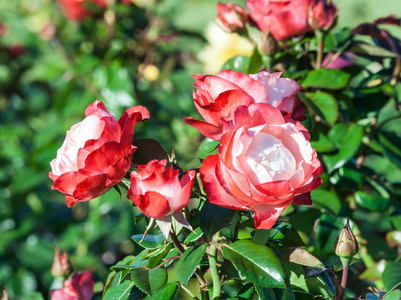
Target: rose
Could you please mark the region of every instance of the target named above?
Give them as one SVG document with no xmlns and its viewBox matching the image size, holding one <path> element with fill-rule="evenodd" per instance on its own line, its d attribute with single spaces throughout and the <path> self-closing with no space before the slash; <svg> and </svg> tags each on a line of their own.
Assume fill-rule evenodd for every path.
<svg viewBox="0 0 401 300">
<path fill-rule="evenodd" d="M 50 300 L 88 300 L 92 299 L 95 280 L 93 275 L 90 271 L 86 271 L 82 273 L 76 273 L 71 276 L 71 279 L 64 281 L 64 287 L 59 289 L 53 290 L 50 293 Z"/>
<path fill-rule="evenodd" d="M 233 128 L 223 134 L 221 138 L 221 143 L 218 147 L 218 154 L 209 156 L 202 162 L 200 173 L 205 192 L 209 195 L 210 202 L 227 208 L 254 211 L 256 228 L 268 229 L 272 227 L 282 211 L 291 204 L 311 204 L 310 192 L 322 183 L 321 179 L 317 177 L 321 172 L 322 168 L 316 154 L 309 141 L 309 135 L 305 128 L 298 122 L 283 117 L 278 110 L 269 105 L 260 103 L 237 108 L 234 113 Z"/>
<path fill-rule="evenodd" d="M 254 20 L 261 31 L 269 30 L 276 40 L 281 41 L 310 31 L 310 28 L 308 24 L 309 0 L 274 0 L 276 1 L 268 0 L 247 0 L 246 5 L 250 11 L 249 16 Z"/>
<path fill-rule="evenodd" d="M 73 21 L 79 21 L 84 18 L 90 15 L 90 11 L 86 8 L 86 4 L 88 4 L 84 2 L 90 2 L 101 8 L 105 7 L 107 4 L 105 0 L 58 0 L 60 4 L 65 12 L 67 18 Z"/>
<path fill-rule="evenodd" d="M 189 228 L 190 226 L 183 215 L 181 210 L 188 204 L 193 186 L 195 177 L 195 170 L 186 171 L 179 181 L 179 171 L 171 168 L 166 168 L 167 160 L 158 161 L 154 159 L 145 165 L 138 166 L 138 172 L 134 171 L 131 174 L 131 185 L 127 196 L 138 207 L 139 211 L 151 218 L 154 218 L 167 239 L 171 226 L 171 218 L 172 216 L 181 224 Z"/>
<path fill-rule="evenodd" d="M 122 180 L 131 165 L 132 156 L 136 148 L 132 144 L 134 131 L 133 126 L 139 121 L 149 119 L 149 112 L 143 106 L 136 106 L 128 109 L 118 121 L 109 113 L 102 102 L 97 100 L 86 108 L 86 118 L 81 122 L 71 127 L 62 146 L 57 152 L 57 157 L 50 163 L 52 170 L 48 175 L 54 182 L 52 189 L 57 190 L 65 194 L 68 208 L 78 202 L 92 199 L 106 192 L 113 186 Z"/>
<path fill-rule="evenodd" d="M 236 4 L 230 3 L 220 3 L 220 1 L 217 5 L 217 16 L 222 24 L 223 28 L 229 32 L 235 32 L 245 28 L 245 25 L 247 21 L 247 15 L 245 9 L 240 6 Z"/>
<path fill-rule="evenodd" d="M 326 0 L 311 0 L 312 5 L 312 9 L 310 10 L 309 17 L 309 24 L 312 30 L 327 30 L 331 28 L 335 24 L 337 17 L 337 9 L 334 3 L 330 2 Z"/>
<path fill-rule="evenodd" d="M 296 120 L 305 120 L 304 113 L 299 97 L 295 94 L 302 88 L 295 81 L 288 78 L 280 78 L 281 73 L 276 73 L 272 74 L 265 72 L 248 75 L 231 70 L 227 70 L 219 73 L 215 76 L 211 75 L 193 75 L 196 81 L 194 85 L 197 89 L 193 94 L 194 103 L 199 112 L 206 121 L 197 120 L 190 117 L 185 119 L 186 123 L 194 127 L 207 137 L 215 140 L 219 139 L 225 129 L 222 126 L 224 120 L 228 121 L 232 119 L 232 113 L 238 107 L 243 105 L 247 106 L 254 103 L 266 103 L 275 106 L 286 116 Z"/>
</svg>

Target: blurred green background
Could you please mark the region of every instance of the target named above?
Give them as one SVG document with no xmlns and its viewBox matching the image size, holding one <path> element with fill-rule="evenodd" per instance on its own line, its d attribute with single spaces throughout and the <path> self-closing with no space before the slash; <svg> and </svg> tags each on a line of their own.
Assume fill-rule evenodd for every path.
<svg viewBox="0 0 401 300">
<path fill-rule="evenodd" d="M 63 194 L 49 189 L 52 183 L 48 176 L 49 166 L 70 127 L 83 119 L 86 106 L 97 99 L 103 100 L 106 106 L 118 119 L 127 107 L 143 104 L 150 110 L 151 119 L 135 126 L 135 139 L 150 138 L 157 140 L 170 153 L 174 148 L 181 166 L 185 168 L 197 166 L 196 154 L 202 139 L 198 132 L 183 122 L 184 117 L 197 115 L 192 99 L 192 74 L 217 71 L 231 55 L 249 52 L 249 46 L 232 40 L 227 45 L 232 48 L 223 53 L 218 53 L 213 36 L 206 34 L 209 24 L 216 19 L 215 8 L 217 1 L 193 0 L 134 1 L 129 6 L 117 2 L 111 9 L 114 19 L 105 19 L 103 13 L 95 7 L 92 15 L 78 24 L 67 20 L 57 1 L 31 0 L 1 1 L 0 2 L 0 20 L 7 28 L 0 41 L 0 287 L 5 285 L 12 299 L 25 297 L 37 291 L 46 296 L 53 281 L 50 271 L 55 245 L 68 251 L 76 270 L 89 269 L 95 273 L 97 281 L 105 282 L 109 267 L 126 255 L 137 252 L 130 238 L 133 234 L 143 231 L 145 224 L 134 225 L 136 210 L 126 198 L 112 191 L 96 199 L 67 208 Z M 340 11 L 338 27 L 352 26 L 401 11 L 401 2 L 396 0 L 370 1 L 363 0 L 357 1 L 337 0 Z"/>
</svg>

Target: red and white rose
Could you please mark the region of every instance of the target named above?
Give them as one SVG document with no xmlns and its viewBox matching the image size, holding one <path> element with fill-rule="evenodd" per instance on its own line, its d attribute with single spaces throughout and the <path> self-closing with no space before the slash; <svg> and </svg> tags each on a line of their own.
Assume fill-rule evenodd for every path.
<svg viewBox="0 0 401 300">
<path fill-rule="evenodd" d="M 131 174 L 131 185 L 127 196 L 138 208 L 140 212 L 149 217 L 155 219 L 166 238 L 169 234 L 171 226 L 172 216 L 177 221 L 186 227 L 191 228 L 182 213 L 182 209 L 188 204 L 194 183 L 195 175 L 195 170 L 187 170 L 179 180 L 179 171 L 171 168 L 166 168 L 167 160 L 158 161 L 154 159 L 145 165 L 138 166 L 138 172 L 134 171 Z"/>
<path fill-rule="evenodd" d="M 122 180 L 131 165 L 132 156 L 136 148 L 132 143 L 134 132 L 133 128 L 136 123 L 149 118 L 149 112 L 143 106 L 136 106 L 128 109 L 122 116 L 119 121 L 109 113 L 102 102 L 97 100 L 86 108 L 85 112 L 86 118 L 81 122 L 71 127 L 61 147 L 57 152 L 57 157 L 50 162 L 52 170 L 48 175 L 54 182 L 52 189 L 57 190 L 65 194 L 68 208 L 78 202 L 92 199 L 101 195 L 106 192 L 113 186 Z"/>
<path fill-rule="evenodd" d="M 304 111 L 299 98 L 296 94 L 302 87 L 297 84 L 294 80 L 287 78 L 280 78 L 281 73 L 276 73 L 272 74 L 265 72 L 248 75 L 231 70 L 227 70 L 219 73 L 215 76 L 211 75 L 193 75 L 196 81 L 194 85 L 197 89 L 193 94 L 194 104 L 205 121 L 197 120 L 190 117 L 186 118 L 185 122 L 194 127 L 207 137 L 215 140 L 219 140 L 225 129 L 223 127 L 223 120 L 228 121 L 233 120 L 233 113 L 236 108 L 240 106 L 248 106 L 255 103 L 266 103 L 274 106 L 282 112 L 287 117 L 297 120 L 305 120 Z"/>
<path fill-rule="evenodd" d="M 218 149 L 218 154 L 209 156 L 202 163 L 200 173 L 205 192 L 209 195 L 210 202 L 227 208 L 243 210 L 252 210 L 255 214 L 255 224 L 257 228 L 267 229 L 271 228 L 283 210 L 291 204 L 311 204 L 310 191 L 319 186 L 322 182 L 318 175 L 323 171 L 315 151 L 311 146 L 308 132 L 299 122 L 286 118 L 275 108 L 267 104 L 258 103 L 240 107 L 233 112 L 233 127 L 222 135 Z"/>
</svg>

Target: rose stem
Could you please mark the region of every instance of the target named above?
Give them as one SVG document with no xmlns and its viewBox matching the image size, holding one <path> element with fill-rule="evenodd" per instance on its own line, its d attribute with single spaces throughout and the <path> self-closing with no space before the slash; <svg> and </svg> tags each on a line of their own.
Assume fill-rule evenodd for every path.
<svg viewBox="0 0 401 300">
<path fill-rule="evenodd" d="M 319 70 L 322 66 L 323 57 L 324 47 L 324 33 L 320 31 L 316 31 L 316 36 L 318 40 L 318 49 L 317 53 L 316 64 L 315 68 Z"/>
<path fill-rule="evenodd" d="M 341 284 L 341 289 L 340 294 L 339 294 L 337 299 L 339 300 L 343 300 L 344 295 L 347 282 L 347 280 L 349 268 L 348 264 L 343 264 L 343 272 Z"/>
<path fill-rule="evenodd" d="M 221 295 L 221 284 L 217 263 L 217 248 L 215 244 L 213 242 L 210 247 L 210 252 L 208 257 L 209 261 L 213 284 L 213 299 L 220 299 Z M 220 236 L 217 232 L 216 237 Z"/>
<path fill-rule="evenodd" d="M 206 280 L 204 279 L 203 275 L 199 269 L 196 269 L 195 272 L 196 278 L 197 276 L 200 285 L 201 291 L 201 299 L 207 300 L 209 299 L 209 295 L 208 293 Z M 183 254 L 185 250 L 179 241 L 176 235 L 173 231 L 170 231 L 170 236 L 174 244 L 180 253 L 181 254 Z"/>
</svg>

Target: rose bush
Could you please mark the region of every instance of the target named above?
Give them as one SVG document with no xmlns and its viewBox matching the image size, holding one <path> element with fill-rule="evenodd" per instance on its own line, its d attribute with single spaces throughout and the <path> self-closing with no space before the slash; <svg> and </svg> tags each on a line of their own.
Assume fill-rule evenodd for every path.
<svg viewBox="0 0 401 300">
<path fill-rule="evenodd" d="M 224 29 L 230 32 L 235 32 L 241 29 L 245 28 L 245 24 L 247 23 L 247 15 L 245 9 L 240 6 L 236 4 L 230 3 L 220 3 L 220 1 L 217 5 L 217 15 Z"/>
<path fill-rule="evenodd" d="M 68 208 L 78 202 L 92 199 L 106 192 L 123 178 L 131 164 L 132 156 L 136 148 L 132 143 L 134 133 L 133 126 L 139 121 L 149 119 L 149 113 L 146 108 L 139 106 L 128 108 L 118 122 L 107 110 L 102 102 L 97 100 L 86 108 L 85 112 L 86 118 L 81 122 L 71 127 L 62 146 L 57 152 L 57 157 L 50 162 L 52 170 L 48 175 L 54 182 L 52 189 L 57 190 L 65 194 Z"/>
<path fill-rule="evenodd" d="M 82 274 L 81 272 L 73 274 L 69 280 L 65 280 L 63 288 L 58 289 L 50 291 L 50 300 L 91 300 L 94 292 L 94 286 L 95 280 L 93 274 L 89 271 L 85 270 Z"/>
<path fill-rule="evenodd" d="M 303 34 L 314 29 L 328 29 L 333 23 L 337 13 L 336 5 L 327 2 L 327 0 L 277 0 L 273 1 L 265 0 L 247 0 L 246 5 L 250 11 L 250 18 L 254 20 L 261 31 L 270 31 L 276 40 L 280 41 L 285 40 L 291 37 Z"/>
<path fill-rule="evenodd" d="M 247 75 L 242 73 L 231 70 L 227 70 L 219 73 L 215 76 L 211 75 L 193 75 L 196 81 L 194 85 L 197 89 L 193 94 L 194 104 L 205 121 L 197 120 L 190 117 L 186 118 L 185 122 L 194 127 L 207 137 L 212 139 L 219 140 L 224 130 L 223 126 L 223 120 L 227 121 L 232 120 L 234 110 L 240 106 L 246 106 L 256 103 L 266 103 L 274 106 L 282 112 L 286 116 L 295 120 L 305 120 L 304 111 L 299 98 L 296 94 L 302 87 L 297 84 L 294 80 L 287 78 L 280 78 L 281 73 L 276 73 L 272 74 L 265 72 Z"/>
<path fill-rule="evenodd" d="M 255 224 L 257 228 L 267 229 L 271 228 L 283 210 L 291 204 L 311 204 L 310 191 L 318 187 L 323 181 L 317 176 L 323 171 L 315 151 L 310 145 L 308 132 L 299 122 L 283 117 L 277 109 L 267 104 L 259 103 L 237 108 L 234 113 L 233 127 L 221 136 L 221 143 L 218 148 L 218 154 L 206 157 L 201 166 L 200 173 L 205 192 L 209 195 L 210 202 L 227 208 L 243 210 L 252 210 L 255 214 Z"/>
<path fill-rule="evenodd" d="M 180 181 L 179 176 L 179 170 L 168 168 L 166 169 L 167 160 L 158 161 L 153 159 L 148 164 L 138 166 L 138 172 L 134 171 L 131 174 L 131 185 L 127 196 L 138 208 L 142 213 L 151 218 L 155 218 L 165 237 L 167 237 L 171 226 L 171 217 L 173 216 L 178 222 L 187 227 L 191 228 L 183 215 L 181 211 L 188 203 L 193 187 L 195 176 L 195 170 L 186 171 Z"/>
</svg>

